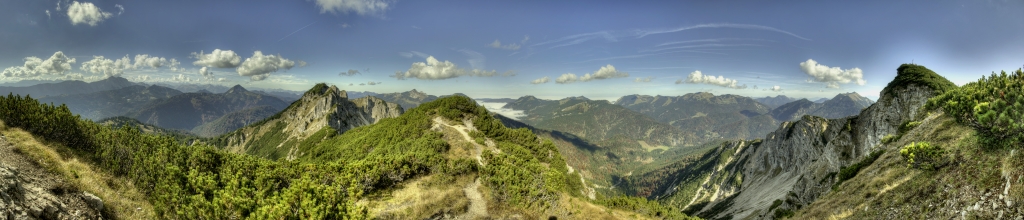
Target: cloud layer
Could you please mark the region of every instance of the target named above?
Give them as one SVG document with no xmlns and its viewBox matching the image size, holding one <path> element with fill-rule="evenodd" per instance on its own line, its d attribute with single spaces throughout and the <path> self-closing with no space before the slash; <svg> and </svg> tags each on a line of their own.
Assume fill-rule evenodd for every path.
<svg viewBox="0 0 1024 220">
<path fill-rule="evenodd" d="M 254 81 L 258 81 L 266 79 L 270 73 L 276 72 L 281 69 L 288 70 L 295 66 L 296 62 L 283 58 L 278 55 L 265 55 L 260 51 L 255 51 L 253 55 L 249 58 L 245 59 L 237 69 L 240 76 L 248 76 Z"/>
<path fill-rule="evenodd" d="M 89 2 L 81 2 L 74 1 L 67 9 L 67 14 L 70 20 L 73 25 L 84 24 L 91 26 L 96 26 L 101 22 L 114 15 L 111 13 L 102 11 L 100 8 Z M 120 11 L 123 12 L 123 6 Z"/>
<path fill-rule="evenodd" d="M 188 57 L 198 59 L 192 63 L 193 65 L 200 66 L 216 68 L 234 68 L 239 66 L 241 62 L 241 57 L 232 50 L 224 50 L 216 49 L 209 54 L 204 54 L 203 51 L 198 52 L 194 52 Z"/>
<path fill-rule="evenodd" d="M 736 80 L 732 79 L 725 78 L 724 76 L 718 76 L 704 75 L 698 70 L 690 73 L 685 81 L 685 83 L 697 84 L 706 84 L 724 87 L 728 88 L 741 89 L 747 88 L 747 85 L 738 86 Z M 680 84 L 684 83 L 682 79 L 675 81 L 676 84 Z"/>
<path fill-rule="evenodd" d="M 848 69 L 844 70 L 838 67 L 831 67 L 822 65 L 811 59 L 800 63 L 801 70 L 808 75 L 811 76 L 813 81 L 826 83 L 827 88 L 839 88 L 839 84 L 847 84 L 853 82 L 859 85 L 864 85 L 867 83 L 863 78 L 863 73 L 861 69 L 857 68 Z"/>
<path fill-rule="evenodd" d="M 644 83 L 651 82 L 653 78 L 654 77 L 647 77 L 641 78 L 637 77 L 639 78 L 635 78 L 634 82 L 640 83 Z"/>
<path fill-rule="evenodd" d="M 122 58 L 114 60 L 105 58 L 104 56 L 94 56 L 92 60 L 82 63 L 80 69 L 86 72 L 97 74 L 102 74 L 107 77 L 116 76 L 120 76 L 127 70 L 136 70 L 146 68 L 150 68 L 155 69 L 163 67 L 168 67 L 173 71 L 177 71 L 180 64 L 176 59 L 169 59 L 161 57 L 156 57 L 145 54 L 139 54 L 135 56 L 133 65 L 132 60 L 127 54 Z"/>
<path fill-rule="evenodd" d="M 449 61 L 440 61 L 432 56 L 428 56 L 425 62 L 416 62 L 411 65 L 410 69 L 404 72 L 397 72 L 392 76 L 400 80 L 410 78 L 414 78 L 426 80 L 440 80 L 454 78 L 462 76 L 490 77 L 495 76 L 513 76 L 516 74 L 510 70 L 500 74 L 493 70 L 488 71 L 477 69 L 467 70 L 459 67 L 455 64 Z"/>
<path fill-rule="evenodd" d="M 16 77 L 17 78 L 23 78 L 40 76 L 45 75 L 63 75 L 72 69 L 71 64 L 75 63 L 77 59 L 67 57 L 63 52 L 57 51 L 52 56 L 45 60 L 33 56 L 25 58 L 23 66 L 18 66 L 6 68 L 1 75 L 6 78 Z"/>
</svg>

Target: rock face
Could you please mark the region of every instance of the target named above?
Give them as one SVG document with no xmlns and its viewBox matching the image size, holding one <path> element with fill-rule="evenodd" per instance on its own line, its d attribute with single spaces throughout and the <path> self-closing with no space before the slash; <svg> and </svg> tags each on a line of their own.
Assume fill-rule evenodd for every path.
<svg viewBox="0 0 1024 220">
<path fill-rule="evenodd" d="M 254 154 L 275 159 L 283 157 L 293 159 L 302 154 L 297 148 L 298 143 L 326 127 L 333 128 L 339 134 L 358 127 L 373 124 L 383 119 L 397 117 L 403 113 L 404 109 L 397 104 L 387 102 L 381 99 L 370 96 L 349 100 L 346 92 L 335 87 L 319 84 L 305 94 L 298 100 L 277 115 L 268 118 L 262 122 L 247 126 L 227 134 L 227 149 L 234 152 Z"/>
<path fill-rule="evenodd" d="M 843 167 L 857 162 L 870 153 L 885 135 L 896 133 L 900 125 L 916 118 L 918 111 L 934 94 L 934 90 L 925 86 L 913 84 L 886 88 L 884 94 L 878 102 L 861 111 L 859 115 L 841 119 L 826 119 L 814 116 L 803 116 L 797 121 L 785 122 L 775 131 L 767 135 L 763 142 L 752 144 L 746 150 L 738 151 L 734 157 L 743 159 L 735 160 L 742 169 L 742 183 L 737 190 L 728 190 L 714 197 L 696 213 L 702 217 L 743 219 L 748 218 L 764 219 L 773 218 L 773 211 L 779 209 L 791 210 L 808 205 L 819 197 L 829 192 L 834 182 L 833 176 Z M 709 182 L 700 186 L 709 189 L 717 188 L 733 189 L 735 184 Z M 720 179 L 715 175 L 726 175 L 712 172 L 710 179 Z"/>
<path fill-rule="evenodd" d="M 0 164 L 0 219 L 68 219 L 91 218 L 86 216 L 82 216 L 83 212 L 65 204 L 60 197 L 53 192 L 37 185 L 27 178 L 20 174 L 16 168 L 10 167 L 4 164 Z M 99 207 L 92 210 L 87 210 L 88 213 L 98 213 L 93 210 L 102 210 L 102 202 Z"/>
</svg>

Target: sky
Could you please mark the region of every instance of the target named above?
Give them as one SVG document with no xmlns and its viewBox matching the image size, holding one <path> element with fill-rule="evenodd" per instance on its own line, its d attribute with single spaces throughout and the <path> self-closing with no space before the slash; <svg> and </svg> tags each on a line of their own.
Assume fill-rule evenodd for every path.
<svg viewBox="0 0 1024 220">
<path fill-rule="evenodd" d="M 96 81 L 113 75 L 144 83 L 240 84 L 248 88 L 272 88 L 302 91 L 321 81 L 350 91 L 399 92 L 415 89 L 435 95 L 462 93 L 478 98 L 513 98 L 530 95 L 553 100 L 573 96 L 612 100 L 631 94 L 677 96 L 698 91 L 759 97 L 781 95 L 799 98 L 831 97 L 839 93 L 855 92 L 875 100 L 903 62 L 923 65 L 961 85 L 993 72 L 1024 67 L 1024 20 L 1020 15 L 1024 2 L 1015 0 L 863 1 L 464 1 L 334 0 L 252 1 L 227 0 L 133 1 L 0 0 L 0 83 L 27 80 L 71 80 Z"/>
</svg>

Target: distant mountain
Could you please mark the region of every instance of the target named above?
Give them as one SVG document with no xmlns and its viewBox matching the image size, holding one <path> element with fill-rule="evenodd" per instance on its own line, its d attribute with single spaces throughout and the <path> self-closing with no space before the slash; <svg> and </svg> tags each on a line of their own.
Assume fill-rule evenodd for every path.
<svg viewBox="0 0 1024 220">
<path fill-rule="evenodd" d="M 150 103 L 126 114 L 128 116 L 139 120 L 144 123 L 151 124 L 166 128 L 189 130 L 205 123 L 211 122 L 231 112 L 259 106 L 270 106 L 276 109 L 284 109 L 288 104 L 276 97 L 256 93 L 248 91 L 240 85 L 236 85 L 224 93 L 219 94 L 199 93 L 186 93 Z"/>
<path fill-rule="evenodd" d="M 825 98 L 820 98 L 818 99 L 813 101 L 813 102 L 818 103 L 822 103 L 827 101 L 831 99 Z"/>
<path fill-rule="evenodd" d="M 767 96 L 763 98 L 754 98 L 757 102 L 761 103 L 773 109 L 783 105 L 797 100 L 798 99 L 791 98 L 784 95 L 779 95 L 775 97 L 773 97 Z"/>
<path fill-rule="evenodd" d="M 200 138 L 184 130 L 168 129 L 149 124 L 143 123 L 133 118 L 122 116 L 106 118 L 96 121 L 97 124 L 109 126 L 116 128 L 120 128 L 126 126 L 133 127 L 144 133 L 170 136 L 175 138 L 175 139 L 184 143 L 188 143 Z"/>
<path fill-rule="evenodd" d="M 0 87 L 0 94 L 6 95 L 11 93 L 15 94 L 19 94 L 23 96 L 29 95 L 35 98 L 40 98 L 50 96 L 82 94 L 109 90 L 113 90 L 140 84 L 131 82 L 124 78 L 118 77 L 109 77 L 109 78 L 93 82 L 73 81 L 66 81 L 54 83 L 45 83 L 24 87 Z"/>
<path fill-rule="evenodd" d="M 627 146 L 637 146 L 646 145 L 651 148 L 685 146 L 693 146 L 704 142 L 707 139 L 692 132 L 685 132 L 679 129 L 657 121 L 647 116 L 603 100 L 593 101 L 583 97 L 571 97 L 560 100 L 545 100 L 530 96 L 524 96 L 513 102 L 507 104 L 503 107 L 523 111 L 526 115 L 520 119 L 526 123 L 539 128 L 554 130 L 570 133 L 602 146 L 620 145 Z"/>
<path fill-rule="evenodd" d="M 192 133 L 202 137 L 213 137 L 236 130 L 250 124 L 258 122 L 279 112 L 281 109 L 274 106 L 265 105 L 259 106 L 251 107 L 229 113 L 222 116 L 213 121 L 205 123 L 190 130 Z"/>
<path fill-rule="evenodd" d="M 141 107 L 148 103 L 156 100 L 169 98 L 183 93 L 170 88 L 155 85 L 150 86 L 133 85 L 116 89 L 90 93 L 50 96 L 39 99 L 43 103 L 66 104 L 71 112 L 78 114 L 85 118 L 95 120 L 124 115 L 130 111 Z"/>
<path fill-rule="evenodd" d="M 401 105 L 405 109 L 409 109 L 414 108 L 423 103 L 431 101 L 438 99 L 438 97 L 433 95 L 429 95 L 423 92 L 414 89 L 406 92 L 398 93 L 394 93 L 378 94 L 372 95 L 391 103 L 395 103 Z"/>
<path fill-rule="evenodd" d="M 798 119 L 804 115 L 808 115 L 812 112 L 814 112 L 824 104 L 812 102 L 806 99 L 801 99 L 783 105 L 776 108 L 771 111 L 769 114 L 777 120 L 784 121 L 790 121 Z"/>
<path fill-rule="evenodd" d="M 181 91 L 185 93 L 194 93 L 192 92 L 198 93 L 204 90 L 211 93 L 217 93 L 231 89 L 227 86 L 212 84 L 206 84 L 184 83 L 157 83 L 154 85 L 158 85 L 166 87 L 175 89 Z"/>
<path fill-rule="evenodd" d="M 806 99 L 798 100 L 784 105 L 772 110 L 771 115 L 776 119 L 780 121 L 790 121 L 798 119 L 804 115 L 812 115 L 827 118 L 840 118 L 859 114 L 861 110 L 873 104 L 874 102 L 854 92 L 850 93 L 839 94 L 832 99 L 821 103 L 812 102 Z"/>
<path fill-rule="evenodd" d="M 332 128 L 334 132 L 341 133 L 362 126 L 373 124 L 383 119 L 397 117 L 405 111 L 399 104 L 386 102 L 376 97 L 366 97 L 355 99 L 348 99 L 346 92 L 335 87 L 321 83 L 306 92 L 302 97 L 280 112 L 261 121 L 246 126 L 215 138 L 214 143 L 231 151 L 262 156 L 273 159 L 282 158 L 293 159 L 305 153 L 298 151 L 298 143 L 327 127 Z"/>
<path fill-rule="evenodd" d="M 711 138 L 741 139 L 758 138 L 777 127 L 777 123 L 767 118 L 762 117 L 757 120 L 747 120 L 770 112 L 772 108 L 747 97 L 735 95 L 722 95 L 716 96 L 710 93 L 700 92 L 673 97 L 665 96 L 630 95 L 624 96 L 617 100 L 616 104 L 648 116 L 660 122 L 666 123 L 685 131 L 696 132 L 702 137 Z M 751 128 L 758 129 L 750 132 Z M 721 129 L 726 126 L 729 129 Z"/>
</svg>

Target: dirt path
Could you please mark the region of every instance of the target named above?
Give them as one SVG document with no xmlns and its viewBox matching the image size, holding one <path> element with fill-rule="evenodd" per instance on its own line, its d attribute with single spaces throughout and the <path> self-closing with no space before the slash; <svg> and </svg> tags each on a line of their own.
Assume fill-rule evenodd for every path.
<svg viewBox="0 0 1024 220">
<path fill-rule="evenodd" d="M 446 123 L 441 117 L 435 117 L 434 122 L 439 125 L 445 126 L 451 128 L 455 130 L 461 134 L 465 140 L 472 144 L 476 147 L 475 151 L 473 152 L 474 156 L 480 165 L 483 165 L 481 156 L 483 148 L 481 145 L 476 143 L 473 139 L 466 131 L 470 129 L 463 125 L 450 125 Z"/>
<path fill-rule="evenodd" d="M 57 174 L 51 173 L 39 165 L 32 159 L 18 152 L 14 144 L 8 142 L 6 135 L 0 132 L 0 212 L 14 219 L 36 218 L 45 219 L 96 219 L 99 215 L 98 209 L 91 208 L 86 201 L 86 196 Z"/>
<path fill-rule="evenodd" d="M 483 197 L 479 191 L 480 182 L 479 178 L 472 183 L 467 185 L 463 190 L 470 201 L 470 206 L 468 211 L 462 216 L 462 219 L 476 219 L 488 217 L 486 201 L 484 201 Z"/>
</svg>

